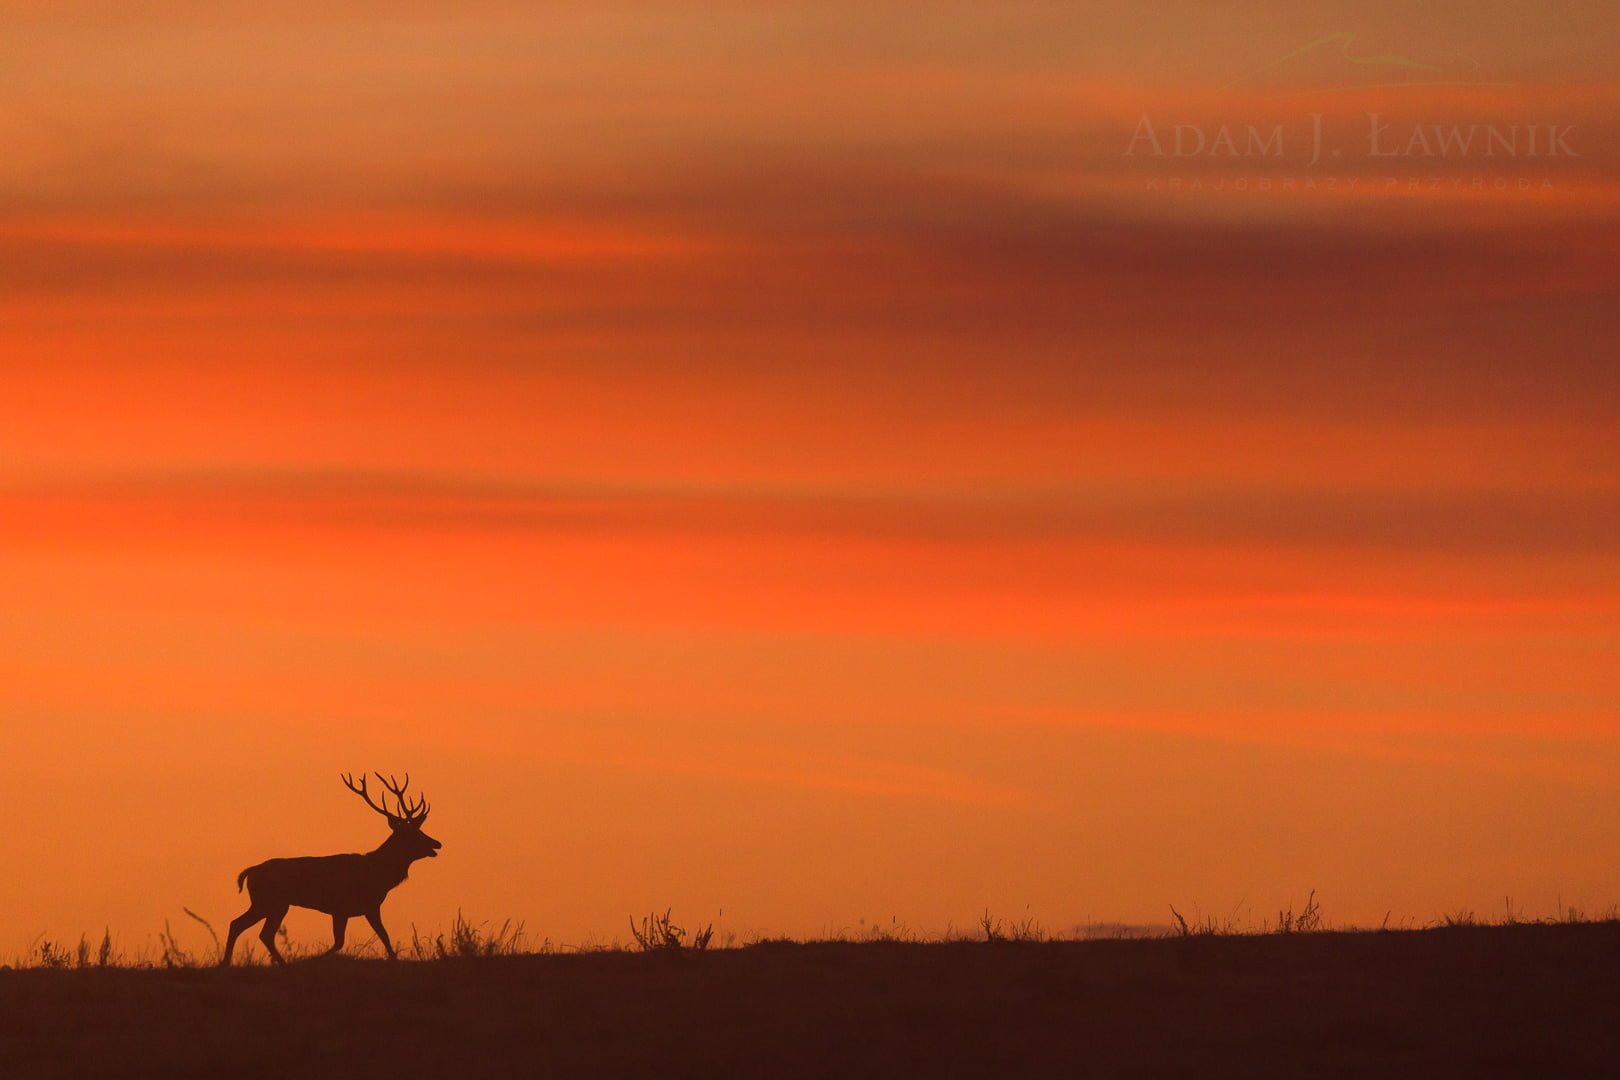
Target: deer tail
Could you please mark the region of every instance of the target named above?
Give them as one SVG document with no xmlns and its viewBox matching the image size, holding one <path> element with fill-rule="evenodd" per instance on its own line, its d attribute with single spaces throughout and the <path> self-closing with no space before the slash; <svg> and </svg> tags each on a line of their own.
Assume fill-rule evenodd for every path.
<svg viewBox="0 0 1620 1080">
<path fill-rule="evenodd" d="M 239 893 L 242 889 L 246 878 L 263 864 L 256 864 L 241 871 L 237 877 L 237 884 Z"/>
</svg>

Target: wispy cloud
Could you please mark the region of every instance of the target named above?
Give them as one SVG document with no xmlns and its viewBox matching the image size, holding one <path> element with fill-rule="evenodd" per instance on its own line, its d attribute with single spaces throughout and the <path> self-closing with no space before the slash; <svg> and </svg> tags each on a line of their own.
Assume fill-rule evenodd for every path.
<svg viewBox="0 0 1620 1080">
<path fill-rule="evenodd" d="M 1166 493 L 1108 490 L 1042 497 L 937 497 L 757 492 L 548 488 L 426 475 L 371 473 L 203 472 L 187 474 L 101 477 L 0 487 L 0 501 L 14 521 L 98 519 L 139 529 L 144 521 L 243 526 L 299 525 L 414 530 L 763 535 L 1013 545 L 1058 541 L 1247 546 L 1262 549 L 1366 549 L 1448 554 L 1605 554 L 1620 544 L 1620 492 L 1400 490 L 1335 493 L 1267 490 Z"/>
</svg>

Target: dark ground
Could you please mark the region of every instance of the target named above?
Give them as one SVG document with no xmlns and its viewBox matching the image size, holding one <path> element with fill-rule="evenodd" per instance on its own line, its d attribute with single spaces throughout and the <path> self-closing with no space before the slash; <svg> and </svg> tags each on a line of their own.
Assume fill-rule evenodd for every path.
<svg viewBox="0 0 1620 1080">
<path fill-rule="evenodd" d="M 390 964 L 378 961 L 305 961 L 288 969 L 0 971 L 0 1077 L 627 1076 L 649 1077 L 1042 1076 L 1371 1076 L 1620 1075 L 1620 922 L 1443 929 L 1428 931 L 1028 944 L 773 943 L 699 955 L 577 954 Z"/>
</svg>

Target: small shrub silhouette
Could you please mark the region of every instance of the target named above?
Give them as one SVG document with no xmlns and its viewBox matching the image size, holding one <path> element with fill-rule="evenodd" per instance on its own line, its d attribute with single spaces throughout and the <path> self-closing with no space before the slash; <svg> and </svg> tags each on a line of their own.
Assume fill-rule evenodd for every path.
<svg viewBox="0 0 1620 1080">
<path fill-rule="evenodd" d="M 66 945 L 43 938 L 36 942 L 23 962 L 23 966 L 57 970 L 74 969 L 104 968 L 121 964 L 123 957 L 114 955 L 110 929 L 106 929 L 98 945 L 93 947 L 88 935 L 81 934 L 79 941 L 71 950 Z"/>
<path fill-rule="evenodd" d="M 1040 923 L 1028 914 L 1018 921 L 1008 922 L 994 916 L 986 909 L 979 919 L 979 926 L 987 943 L 994 944 L 1015 942 L 1022 943 L 1039 942 L 1048 940 L 1048 936 Z"/>
<path fill-rule="evenodd" d="M 919 943 L 927 939 L 908 924 L 899 923 L 898 916 L 891 916 L 890 924 L 875 922 L 866 928 L 864 940 L 875 942 L 900 942 Z"/>
<path fill-rule="evenodd" d="M 1170 910 L 1175 923 L 1173 930 L 1174 936 L 1185 938 L 1215 936 L 1230 936 L 1245 933 L 1244 929 L 1237 923 L 1235 916 L 1228 916 L 1224 921 L 1217 923 L 1212 916 L 1205 916 L 1202 922 L 1192 924 L 1171 904 Z"/>
<path fill-rule="evenodd" d="M 51 970 L 65 969 L 71 966 L 72 956 L 65 947 L 46 939 L 40 941 L 35 950 L 35 961 L 34 966 Z"/>
<path fill-rule="evenodd" d="M 411 955 L 418 960 L 440 959 L 465 959 L 550 952 L 549 939 L 532 951 L 527 947 L 525 927 L 522 921 L 505 920 L 496 930 L 487 930 L 488 923 L 475 924 L 466 919 L 459 908 L 448 935 L 441 933 L 430 939 L 423 938 L 412 924 Z"/>
<path fill-rule="evenodd" d="M 1323 928 L 1320 904 L 1315 899 L 1314 888 L 1310 893 L 1304 908 L 1297 914 L 1290 908 L 1284 912 L 1279 910 L 1275 932 L 1281 934 L 1311 933 L 1319 931 Z"/>
<path fill-rule="evenodd" d="M 632 937 L 638 950 L 644 952 L 706 951 L 712 940 L 714 931 L 711 923 L 693 934 L 689 943 L 686 929 L 672 923 L 672 909 L 668 908 L 662 915 L 651 913 L 642 919 L 639 926 L 634 917 L 629 918 Z"/>
</svg>

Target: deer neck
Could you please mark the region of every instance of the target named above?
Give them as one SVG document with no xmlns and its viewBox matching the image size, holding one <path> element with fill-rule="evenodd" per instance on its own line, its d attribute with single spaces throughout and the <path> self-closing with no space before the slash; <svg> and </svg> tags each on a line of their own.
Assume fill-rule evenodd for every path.
<svg viewBox="0 0 1620 1080">
<path fill-rule="evenodd" d="M 388 881 L 390 888 L 404 880 L 414 859 L 404 848 L 395 835 L 391 835 L 379 847 L 368 853 L 367 858 L 377 866 L 381 875 Z"/>
</svg>

